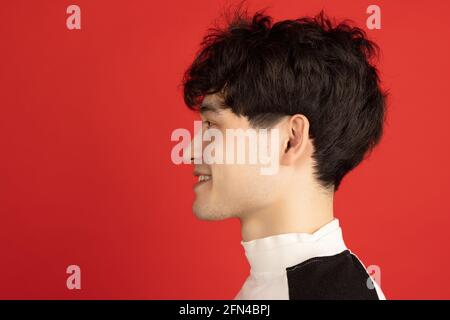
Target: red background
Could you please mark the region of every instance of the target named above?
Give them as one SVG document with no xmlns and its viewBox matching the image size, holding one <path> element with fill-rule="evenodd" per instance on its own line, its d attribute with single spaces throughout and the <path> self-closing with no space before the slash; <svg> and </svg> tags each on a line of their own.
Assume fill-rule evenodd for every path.
<svg viewBox="0 0 450 320">
<path fill-rule="evenodd" d="M 102 1 L 98 0 L 58 1 L 50 0 L 10 1 L 0 3 L 0 298 L 107 299 L 113 298 L 136 299 L 233 299 L 249 272 L 242 248 L 238 221 L 205 222 L 197 220 L 191 210 L 194 180 L 189 166 L 174 166 L 170 158 L 172 130 L 183 127 L 192 129 L 195 116 L 184 107 L 179 85 L 184 71 L 192 59 L 206 30 L 223 9 L 225 2 L 208 0 L 172 1 Z M 381 286 L 389 299 L 432 298 L 450 298 L 449 209 L 450 186 L 449 119 L 450 26 L 448 1 L 357 1 L 353 0 L 299 1 L 250 1 L 251 10 L 271 6 L 268 11 L 276 20 L 312 15 L 324 8 L 328 14 L 337 18 L 350 18 L 365 29 L 366 8 L 373 3 L 381 7 L 381 30 L 366 30 L 382 49 L 380 68 L 384 86 L 390 88 L 389 115 L 384 138 L 371 157 L 348 175 L 336 195 L 335 214 L 340 219 L 347 244 L 367 265 L 374 264 L 381 267 Z M 77 263 L 81 268 L 82 290 L 67 290 L 66 285 L 66 266 Z M 72 3 L 81 7 L 81 30 L 67 30 L 66 9 Z"/>
</svg>

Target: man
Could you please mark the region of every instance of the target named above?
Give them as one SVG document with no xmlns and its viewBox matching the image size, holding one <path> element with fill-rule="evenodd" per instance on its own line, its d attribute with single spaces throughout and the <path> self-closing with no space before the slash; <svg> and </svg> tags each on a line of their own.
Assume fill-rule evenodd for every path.
<svg viewBox="0 0 450 320">
<path fill-rule="evenodd" d="M 382 135 L 387 93 L 380 89 L 378 71 L 369 61 L 377 54 L 377 45 L 366 38 L 364 31 L 343 22 L 335 26 L 322 12 L 316 16 L 282 21 L 272 24 L 272 18 L 259 11 L 252 17 L 239 10 L 225 28 L 212 28 L 205 37 L 200 50 L 184 76 L 184 100 L 188 107 L 200 111 L 204 129 L 225 133 L 230 129 L 254 130 L 275 129 L 278 134 L 276 155 L 279 166 L 275 174 L 267 175 L 261 174 L 262 163 L 205 163 L 203 153 L 193 152 L 194 174 L 199 177 L 193 209 L 198 218 L 206 220 L 237 218 L 241 221 L 243 247 L 252 270 L 235 299 L 384 299 L 384 295 L 376 283 L 371 280 L 363 265 L 344 243 L 340 226 L 333 212 L 333 196 L 345 175 L 359 164 L 380 140 Z M 200 146 L 206 147 L 213 140 L 205 140 Z M 247 157 L 251 145 L 247 145 L 245 150 Z"/>
</svg>

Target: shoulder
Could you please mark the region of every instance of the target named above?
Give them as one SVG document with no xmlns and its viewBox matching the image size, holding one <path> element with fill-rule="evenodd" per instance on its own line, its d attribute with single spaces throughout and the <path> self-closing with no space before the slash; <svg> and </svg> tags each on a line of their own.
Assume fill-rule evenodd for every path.
<svg viewBox="0 0 450 320">
<path fill-rule="evenodd" d="M 288 283 L 289 295 L 289 299 L 293 300 L 302 299 L 339 299 L 376 300 L 380 299 L 375 288 L 375 284 L 358 258 L 348 250 L 346 250 L 338 254 L 331 256 L 315 257 L 293 266 L 286 268 Z"/>
</svg>

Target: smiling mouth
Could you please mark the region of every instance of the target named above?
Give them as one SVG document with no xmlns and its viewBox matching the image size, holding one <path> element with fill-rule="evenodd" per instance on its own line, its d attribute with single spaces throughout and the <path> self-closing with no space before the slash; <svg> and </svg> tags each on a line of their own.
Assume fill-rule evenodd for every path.
<svg viewBox="0 0 450 320">
<path fill-rule="evenodd" d="M 207 181 L 211 179 L 211 176 L 209 175 L 199 175 L 198 178 L 198 182 L 200 182 Z"/>
<path fill-rule="evenodd" d="M 204 184 L 213 179 L 212 178 L 210 175 L 198 175 L 198 180 L 196 184 L 195 183 L 195 187 L 200 186 L 198 185 Z"/>
</svg>

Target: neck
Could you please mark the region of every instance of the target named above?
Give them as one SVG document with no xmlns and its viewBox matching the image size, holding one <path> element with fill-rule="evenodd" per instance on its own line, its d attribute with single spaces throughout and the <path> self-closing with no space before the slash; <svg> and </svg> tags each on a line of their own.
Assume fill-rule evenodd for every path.
<svg viewBox="0 0 450 320">
<path fill-rule="evenodd" d="M 303 188 L 298 192 L 292 192 L 273 204 L 272 206 L 253 212 L 240 218 L 242 237 L 243 241 L 249 241 L 274 235 L 286 233 L 313 233 L 328 223 L 332 221 L 334 217 L 333 208 L 333 193 L 328 193 L 322 192 L 316 188 Z"/>
</svg>

